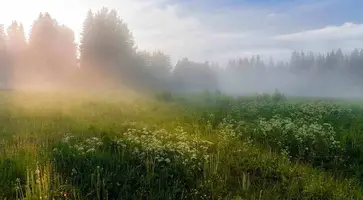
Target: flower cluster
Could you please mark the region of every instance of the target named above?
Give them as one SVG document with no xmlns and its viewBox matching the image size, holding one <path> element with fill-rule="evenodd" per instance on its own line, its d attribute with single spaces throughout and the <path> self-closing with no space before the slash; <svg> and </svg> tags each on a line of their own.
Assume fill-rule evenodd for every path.
<svg viewBox="0 0 363 200">
<path fill-rule="evenodd" d="M 283 118 L 276 116 L 269 120 L 260 119 L 257 124 L 254 131 L 254 135 L 253 139 L 257 140 L 259 142 L 267 142 L 271 145 L 276 147 L 281 151 L 289 153 L 291 156 L 300 158 L 301 157 L 305 157 L 308 155 L 313 156 L 318 151 L 322 152 L 323 151 L 331 155 L 340 148 L 339 141 L 335 138 L 336 134 L 332 126 L 328 123 L 320 124 L 316 122 L 310 123 L 305 122 L 305 123 L 294 122 L 289 118 Z"/>
<path fill-rule="evenodd" d="M 142 160 L 151 155 L 154 155 L 155 161 L 162 163 L 169 163 L 172 161 L 176 161 L 194 167 L 201 167 L 203 159 L 207 161 L 209 157 L 208 153 L 213 143 L 202 139 L 197 136 L 191 136 L 181 127 L 177 127 L 173 132 L 169 132 L 164 129 L 156 130 L 145 128 L 140 129 L 130 128 L 120 137 L 115 138 L 116 143 L 120 146 L 124 148 L 132 149 L 132 155 L 139 156 Z"/>
<path fill-rule="evenodd" d="M 176 127 L 173 131 L 169 132 L 164 129 L 153 129 L 146 127 L 142 128 L 129 128 L 124 132 L 113 138 L 111 142 L 117 145 L 117 147 L 120 151 L 129 153 L 134 157 L 144 160 L 152 158 L 154 162 L 161 164 L 168 164 L 174 162 L 182 164 L 192 168 L 196 168 L 200 169 L 203 165 L 204 162 L 208 162 L 209 156 L 213 143 L 212 143 L 197 136 L 188 134 L 182 127 Z M 96 151 L 101 148 L 105 148 L 101 138 L 95 137 L 89 138 L 78 142 L 75 137 L 68 135 L 61 141 L 65 144 L 77 154 L 82 155 L 88 154 Z M 54 149 L 55 153 L 60 150 Z"/>
<path fill-rule="evenodd" d="M 76 150 L 75 151 L 75 152 L 81 155 L 83 155 L 95 152 L 95 151 L 103 145 L 101 138 L 96 137 L 88 138 L 83 141 L 80 141 L 78 142 L 75 137 L 69 134 L 68 134 L 62 139 L 62 143 L 65 144 L 69 145 L 70 149 Z M 53 152 L 57 152 L 60 150 L 54 147 Z"/>
</svg>

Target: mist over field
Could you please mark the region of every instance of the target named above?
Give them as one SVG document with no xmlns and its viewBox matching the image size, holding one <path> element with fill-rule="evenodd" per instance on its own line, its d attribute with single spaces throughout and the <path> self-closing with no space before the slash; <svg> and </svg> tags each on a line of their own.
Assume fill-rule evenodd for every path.
<svg viewBox="0 0 363 200">
<path fill-rule="evenodd" d="M 110 10 L 105 7 L 99 10 L 89 11 L 81 27 L 82 32 L 78 35 L 70 28 L 60 23 L 49 13 L 40 13 L 38 18 L 32 23 L 28 37 L 22 23 L 15 21 L 8 27 L 0 26 L 0 40 L 1 50 L 0 54 L 1 86 L 5 90 L 111 90 L 119 88 L 127 88 L 141 93 L 146 92 L 151 93 L 163 91 L 170 91 L 176 93 L 210 91 L 218 90 L 231 95 L 249 95 L 257 93 L 269 93 L 277 90 L 289 96 L 340 97 L 359 97 L 363 95 L 362 71 L 363 59 L 363 50 L 352 47 L 348 50 L 343 44 L 344 50 L 338 48 L 332 49 L 327 52 L 314 52 L 307 50 L 299 50 L 299 46 L 291 49 L 290 55 L 284 57 L 269 55 L 262 51 L 263 56 L 251 54 L 232 55 L 228 59 L 225 55 L 220 64 L 215 56 L 219 49 L 214 49 L 210 56 L 211 61 L 206 57 L 200 57 L 195 61 L 186 57 L 176 60 L 174 55 L 169 55 L 160 50 L 148 51 L 139 47 L 126 21 L 114 10 Z M 336 34 L 340 31 L 345 31 L 354 35 L 354 31 L 359 30 L 359 25 L 353 24 L 345 24 L 341 27 L 330 27 L 322 30 L 308 31 L 304 34 L 287 34 L 274 37 L 274 40 L 287 42 L 294 38 L 302 39 L 318 34 L 327 33 Z M 236 42 L 245 39 L 232 34 L 226 34 L 215 39 L 219 42 L 223 42 L 224 38 L 234 36 Z M 221 48 L 219 53 L 224 55 L 225 49 Z M 204 58 L 208 59 L 204 62 L 199 61 Z M 160 40 L 161 47 L 164 40 Z M 153 49 L 158 49 L 157 44 Z"/>
<path fill-rule="evenodd" d="M 256 93 L 271 93 L 276 89 L 288 96 L 315 97 L 340 97 L 344 98 L 355 97 L 362 97 L 362 90 L 358 75 L 351 72 L 349 66 L 341 64 L 337 66 L 333 63 L 329 66 L 329 64 L 325 64 L 318 66 L 315 64 L 303 64 L 300 65 L 302 69 L 293 65 L 291 66 L 284 66 L 282 67 L 273 65 L 265 66 L 259 69 L 254 69 L 242 64 L 237 67 L 225 70 L 217 75 L 220 90 L 233 95 L 252 95 Z"/>
</svg>

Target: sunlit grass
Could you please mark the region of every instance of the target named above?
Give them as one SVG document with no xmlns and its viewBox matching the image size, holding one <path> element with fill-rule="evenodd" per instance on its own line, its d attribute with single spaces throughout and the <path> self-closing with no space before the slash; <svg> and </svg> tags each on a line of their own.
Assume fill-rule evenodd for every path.
<svg viewBox="0 0 363 200">
<path fill-rule="evenodd" d="M 236 127 L 234 123 L 239 122 L 238 116 L 226 109 L 226 114 L 234 116 L 235 121 L 219 112 L 207 99 L 208 106 L 192 106 L 174 101 L 166 102 L 157 101 L 145 96 L 119 92 L 87 93 L 14 92 L 1 94 L 0 121 L 3 128 L 0 146 L 0 196 L 10 199 L 66 199 L 186 199 L 349 199 L 362 197 L 362 192 L 356 181 L 314 169 L 308 163 L 299 164 L 289 159 L 288 155 L 264 147 L 264 141 L 257 138 L 241 137 L 250 135 L 245 131 L 254 131 L 243 123 Z"/>
</svg>

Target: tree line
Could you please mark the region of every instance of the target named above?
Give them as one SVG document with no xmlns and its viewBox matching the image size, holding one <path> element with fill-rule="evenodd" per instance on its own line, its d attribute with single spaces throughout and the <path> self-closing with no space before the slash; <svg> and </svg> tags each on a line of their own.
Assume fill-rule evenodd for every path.
<svg viewBox="0 0 363 200">
<path fill-rule="evenodd" d="M 340 48 L 324 54 L 311 52 L 307 53 L 303 51 L 299 52 L 296 51 L 292 52 L 291 57 L 289 61 L 273 61 L 271 57 L 270 62 L 264 63 L 259 56 L 252 56 L 252 58 L 247 58 L 230 60 L 226 68 L 219 76 L 220 86 L 231 93 L 243 93 L 266 92 L 278 89 L 291 95 L 300 96 L 319 96 L 342 97 L 363 96 L 363 49 L 355 49 L 347 55 Z M 234 85 L 239 87 L 232 87 Z"/>
<path fill-rule="evenodd" d="M 167 90 L 186 92 L 209 90 L 221 90 L 229 93 L 242 94 L 258 92 L 266 92 L 276 89 L 295 95 L 324 95 L 328 96 L 355 95 L 363 95 L 363 50 L 357 48 L 347 55 L 340 49 L 323 54 L 310 52 L 292 52 L 290 61 L 275 61 L 271 58 L 269 62 L 264 62 L 258 55 L 246 58 L 231 59 L 226 66 L 220 66 L 206 62 L 202 63 L 191 61 L 187 58 L 180 60 L 173 67 L 169 56 L 160 51 L 154 52 L 149 52 L 138 49 L 131 32 L 125 22 L 121 19 L 116 11 L 103 8 L 95 12 L 89 11 L 84 21 L 80 44 L 76 44 L 73 30 L 66 26 L 58 23 L 49 13 L 41 13 L 32 25 L 28 39 L 26 39 L 23 25 L 15 21 L 5 30 L 5 26 L 0 26 L 0 81 L 2 89 L 14 89 L 24 87 L 76 88 L 87 89 L 111 89 L 126 86 L 146 91 Z"/>
</svg>

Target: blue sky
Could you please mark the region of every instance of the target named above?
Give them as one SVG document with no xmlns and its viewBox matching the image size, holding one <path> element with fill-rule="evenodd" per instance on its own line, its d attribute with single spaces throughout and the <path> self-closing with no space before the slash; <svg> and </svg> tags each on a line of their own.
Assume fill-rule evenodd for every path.
<svg viewBox="0 0 363 200">
<path fill-rule="evenodd" d="M 29 28 L 32 22 L 37 16 L 40 11 L 49 11 L 58 21 L 71 27 L 75 32 L 77 40 L 79 41 L 82 23 L 88 9 L 96 10 L 104 6 L 116 9 L 121 17 L 128 25 L 140 50 L 160 50 L 170 55 L 174 63 L 184 57 L 203 62 L 207 60 L 224 63 L 230 58 L 260 54 L 262 58 L 267 59 L 272 56 L 278 59 L 288 59 L 292 51 L 297 50 L 324 52 L 339 48 L 349 51 L 356 47 L 363 48 L 363 16 L 362 12 L 363 0 L 76 0 L 34 0 L 30 1 L 20 0 L 13 0 L 0 6 L 0 22 L 8 24 L 15 19 L 21 21 Z"/>
<path fill-rule="evenodd" d="M 197 1 L 189 0 L 166 0 L 163 5 L 174 5 L 178 7 L 176 14 L 181 18 L 192 18 L 200 23 L 200 29 L 206 37 L 199 37 L 200 40 L 208 40 L 208 36 L 216 37 L 224 35 L 222 41 L 210 39 L 210 42 L 205 42 L 198 46 L 200 59 L 211 57 L 216 59 L 216 61 L 228 59 L 230 57 L 247 56 L 255 54 L 261 54 L 266 60 L 271 56 L 283 59 L 287 59 L 293 50 L 300 50 L 324 52 L 339 48 L 348 51 L 357 47 L 363 47 L 363 15 L 360 8 L 363 8 L 363 1 L 357 0 L 261 0 L 210 0 L 201 0 Z"/>
<path fill-rule="evenodd" d="M 212 13 L 221 10 L 228 10 L 232 11 L 245 10 L 249 8 L 252 10 L 265 10 L 277 14 L 284 14 L 292 21 L 300 22 L 295 24 L 296 27 L 307 28 L 317 28 L 321 26 L 334 25 L 340 25 L 346 22 L 351 22 L 358 23 L 363 21 L 363 16 L 361 8 L 363 8 L 363 1 L 359 0 L 208 0 L 171 0 L 165 2 L 178 4 L 197 13 L 200 12 L 207 12 Z"/>
</svg>

